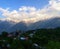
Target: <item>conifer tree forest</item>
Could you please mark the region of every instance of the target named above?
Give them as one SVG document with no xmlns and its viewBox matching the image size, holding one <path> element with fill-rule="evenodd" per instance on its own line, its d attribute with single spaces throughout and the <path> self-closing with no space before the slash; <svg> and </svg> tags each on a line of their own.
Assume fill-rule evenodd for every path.
<svg viewBox="0 0 60 49">
<path fill-rule="evenodd" d="M 27 31 L 18 31 L 9 33 L 4 31 L 0 34 L 0 49 L 60 49 L 60 28 L 58 27 L 59 28 L 51 29 L 39 29 Z"/>
</svg>

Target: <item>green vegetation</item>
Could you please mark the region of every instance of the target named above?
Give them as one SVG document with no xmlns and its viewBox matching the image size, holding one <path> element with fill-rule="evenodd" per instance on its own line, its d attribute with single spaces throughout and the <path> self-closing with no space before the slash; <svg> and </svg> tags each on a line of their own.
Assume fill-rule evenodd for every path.
<svg viewBox="0 0 60 49">
<path fill-rule="evenodd" d="M 23 33 L 20 31 L 14 32 L 12 33 L 2 32 L 2 34 L 0 34 L 0 49 L 60 49 L 60 28 L 56 28 L 54 29 L 40 29 L 27 31 Z"/>
</svg>

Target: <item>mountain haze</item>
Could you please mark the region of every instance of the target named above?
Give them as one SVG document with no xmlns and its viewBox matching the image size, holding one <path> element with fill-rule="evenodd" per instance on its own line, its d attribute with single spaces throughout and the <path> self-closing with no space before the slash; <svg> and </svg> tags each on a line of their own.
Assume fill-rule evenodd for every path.
<svg viewBox="0 0 60 49">
<path fill-rule="evenodd" d="M 54 18 L 53 18 L 46 20 L 38 21 L 33 23 L 33 22 L 26 21 L 28 22 L 23 21 L 16 23 L 15 23 L 11 21 L 0 21 L 0 32 L 4 31 L 13 32 L 19 30 L 24 31 L 37 29 L 46 28 L 53 28 L 60 27 L 60 18 L 58 17 Z M 31 21 L 31 20 L 30 19 L 30 21 Z"/>
</svg>

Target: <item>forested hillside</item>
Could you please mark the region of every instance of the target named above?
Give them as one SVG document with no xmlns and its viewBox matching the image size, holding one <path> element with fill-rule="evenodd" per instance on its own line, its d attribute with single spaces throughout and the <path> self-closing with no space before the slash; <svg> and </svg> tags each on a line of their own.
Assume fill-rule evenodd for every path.
<svg viewBox="0 0 60 49">
<path fill-rule="evenodd" d="M 53 29 L 39 29 L 27 31 L 26 32 L 22 31 L 18 31 L 10 33 L 4 32 L 3 31 L 1 35 L 0 33 L 0 49 L 60 49 L 60 28 L 57 28 Z"/>
</svg>

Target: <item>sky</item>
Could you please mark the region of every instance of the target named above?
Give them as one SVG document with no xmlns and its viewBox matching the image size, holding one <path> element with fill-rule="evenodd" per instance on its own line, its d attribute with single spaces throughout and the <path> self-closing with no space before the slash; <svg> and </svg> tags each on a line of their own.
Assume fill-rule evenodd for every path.
<svg viewBox="0 0 60 49">
<path fill-rule="evenodd" d="M 7 9 L 5 8 L 10 8 L 10 10 L 18 10 L 18 8 L 20 8 L 22 6 L 27 6 L 34 7 L 39 8 L 37 9 L 44 7 L 47 3 L 48 5 L 48 0 L 0 0 L 0 7 L 4 8 Z M 0 18 L 3 18 L 3 16 L 1 17 L 0 15 Z M 0 14 L 1 16 L 1 11 Z"/>
<path fill-rule="evenodd" d="M 21 7 L 22 6 L 30 6 L 38 8 L 42 8 L 43 7 L 47 4 L 48 4 L 48 0 L 0 0 L 0 7 L 7 8 L 7 7 L 13 9 L 17 9 Z"/>
<path fill-rule="evenodd" d="M 0 0 L 0 19 L 5 20 L 7 20 L 16 21 L 16 22 L 24 20 L 25 21 L 30 21 L 30 20 L 35 22 L 36 21 L 44 20 L 57 17 L 60 17 L 60 0 Z"/>
</svg>

